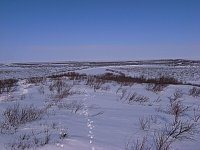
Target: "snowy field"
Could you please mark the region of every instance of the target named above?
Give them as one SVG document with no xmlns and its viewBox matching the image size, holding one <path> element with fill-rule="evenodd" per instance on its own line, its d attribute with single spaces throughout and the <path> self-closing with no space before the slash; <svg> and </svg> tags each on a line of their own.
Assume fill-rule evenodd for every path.
<svg viewBox="0 0 200 150">
<path fill-rule="evenodd" d="M 200 61 L 172 60 L 158 60 L 156 61 L 140 61 L 118 62 L 74 62 L 56 63 L 0 64 L 0 150 L 6 150 L 36 149 L 39 150 L 199 150 L 200 144 Z"/>
</svg>

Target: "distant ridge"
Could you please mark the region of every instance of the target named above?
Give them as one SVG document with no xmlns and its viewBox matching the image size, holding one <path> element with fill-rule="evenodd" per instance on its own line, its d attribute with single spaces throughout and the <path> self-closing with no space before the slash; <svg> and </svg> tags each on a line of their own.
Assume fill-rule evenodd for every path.
<svg viewBox="0 0 200 150">
<path fill-rule="evenodd" d="M 11 63 L 8 65 L 14 65 L 14 66 L 18 65 L 23 66 L 27 66 L 50 65 L 70 65 L 68 64 L 77 65 L 87 65 L 103 66 L 107 65 L 111 66 L 120 65 L 157 65 L 159 64 L 171 66 L 182 66 L 190 65 L 188 66 L 200 65 L 200 60 L 196 60 L 178 59 L 157 59 L 155 60 L 143 60 L 125 61 L 67 61 L 49 62 L 36 62 L 18 63 Z"/>
</svg>

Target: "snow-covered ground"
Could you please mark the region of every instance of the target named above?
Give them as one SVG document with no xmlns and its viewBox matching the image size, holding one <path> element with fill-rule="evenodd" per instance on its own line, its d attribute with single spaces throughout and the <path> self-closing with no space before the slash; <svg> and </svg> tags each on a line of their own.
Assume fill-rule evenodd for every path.
<svg viewBox="0 0 200 150">
<path fill-rule="evenodd" d="M 90 67 L 82 66 L 70 68 L 63 66 L 59 69 L 54 66 L 53 71 L 49 73 L 50 68 L 42 75 L 42 68 L 33 70 L 31 75 L 31 68 L 19 68 L 19 66 L 3 66 L 0 71 L 1 79 L 15 78 L 19 78 L 17 85 L 12 91 L 0 93 L 0 109 L 1 113 L 0 120 L 0 149 L 28 149 L 51 150 L 133 150 L 137 150 L 137 146 L 144 145 L 144 149 L 149 147 L 153 150 L 163 150 L 166 145 L 169 145 L 169 149 L 186 150 L 198 150 L 200 146 L 200 135 L 199 131 L 200 115 L 200 94 L 193 97 L 190 93 L 193 86 L 189 85 L 169 85 L 158 91 L 154 91 L 146 84 L 134 84 L 126 85 L 115 82 L 108 82 L 101 84 L 96 88 L 84 80 L 71 80 L 67 77 L 63 77 L 58 79 L 49 78 L 33 83 L 27 82 L 25 78 L 38 76 L 38 77 L 67 72 L 72 70 L 78 73 L 84 73 L 88 75 L 96 75 L 103 74 L 107 72 L 119 74 L 121 73 L 131 76 L 144 76 L 148 78 L 157 77 L 164 75 L 168 75 L 189 83 L 200 83 L 199 75 L 200 67 L 178 66 L 174 67 L 165 65 L 149 65 L 145 64 L 140 66 L 129 65 L 121 66 L 108 66 Z M 9 108 L 13 108 L 19 105 L 19 108 L 33 108 L 40 113 L 39 117 L 35 119 L 15 125 L 9 124 L 9 121 L 5 122 L 6 118 L 5 111 Z M 164 144 L 158 149 L 159 145 L 158 141 L 162 143 L 160 136 L 164 139 Z M 11 75 L 8 78 L 7 74 Z M 194 88 L 199 89 L 199 87 Z"/>
</svg>

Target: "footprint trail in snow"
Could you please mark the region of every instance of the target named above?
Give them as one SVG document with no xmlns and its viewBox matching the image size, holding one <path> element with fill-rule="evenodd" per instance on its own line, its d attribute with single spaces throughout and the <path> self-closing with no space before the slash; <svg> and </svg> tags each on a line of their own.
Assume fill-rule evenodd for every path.
<svg viewBox="0 0 200 150">
<path fill-rule="evenodd" d="M 91 95 L 87 94 L 87 91 L 85 91 L 86 95 L 85 93 L 85 98 L 83 99 L 84 101 L 84 108 L 83 113 L 86 119 L 87 119 L 87 123 L 88 133 L 89 142 L 92 146 L 91 149 L 94 150 L 95 150 L 95 147 L 93 146 L 94 138 L 94 134 L 93 130 L 95 126 L 94 127 L 94 122 L 93 121 L 89 116 L 89 110 L 87 105 L 86 102 Z"/>
</svg>

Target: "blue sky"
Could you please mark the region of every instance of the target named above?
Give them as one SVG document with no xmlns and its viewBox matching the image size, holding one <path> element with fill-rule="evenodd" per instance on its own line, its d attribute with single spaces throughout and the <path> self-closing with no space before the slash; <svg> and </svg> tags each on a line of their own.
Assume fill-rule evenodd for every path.
<svg viewBox="0 0 200 150">
<path fill-rule="evenodd" d="M 16 62 L 39 61 L 52 61 L 75 60 L 90 60 L 94 61 L 105 60 L 123 60 L 173 58 L 200 59 L 200 0 L 0 0 L 0 62 Z"/>
</svg>

